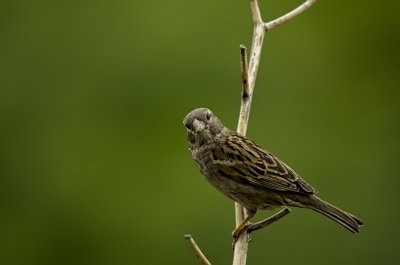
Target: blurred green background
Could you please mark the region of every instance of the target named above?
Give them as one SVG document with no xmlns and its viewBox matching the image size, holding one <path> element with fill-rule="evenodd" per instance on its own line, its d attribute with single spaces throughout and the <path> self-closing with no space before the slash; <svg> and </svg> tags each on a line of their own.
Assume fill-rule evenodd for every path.
<svg viewBox="0 0 400 265">
<path fill-rule="evenodd" d="M 0 264 L 199 264 L 182 237 L 190 232 L 214 264 L 230 264 L 232 256 L 230 235 L 234 227 L 233 203 L 215 190 L 201 177 L 188 152 L 183 117 L 193 108 L 202 106 L 211 108 L 229 128 L 236 128 L 240 99 L 239 43 L 250 47 L 252 28 L 248 1 L 209 0 L 197 1 L 39 1 L 5 1 L 0 3 L 0 236 Z M 399 56 L 400 23 L 398 17 L 400 2 L 336 1 L 320 1 L 303 15 L 268 33 L 265 40 L 247 136 L 284 160 L 321 192 L 321 197 L 361 217 L 367 223 L 360 235 L 353 235 L 326 218 L 310 211 L 298 209 L 279 222 L 253 235 L 248 258 L 248 264 L 394 264 L 400 262 L 398 225 L 400 221 L 398 209 L 400 176 L 398 172 L 400 143 Z M 274 18 L 298 5 L 301 1 L 260 0 L 260 4 L 265 21 Z M 269 216 L 271 212 L 259 212 L 257 219 Z"/>
</svg>

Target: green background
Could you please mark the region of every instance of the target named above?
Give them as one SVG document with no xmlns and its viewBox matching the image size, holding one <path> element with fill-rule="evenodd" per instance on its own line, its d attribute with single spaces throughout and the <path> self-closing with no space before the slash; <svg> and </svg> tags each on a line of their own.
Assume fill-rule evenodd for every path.
<svg viewBox="0 0 400 265">
<path fill-rule="evenodd" d="M 230 264 L 232 256 L 230 235 L 234 227 L 233 203 L 215 190 L 201 177 L 188 152 L 183 117 L 195 107 L 209 107 L 229 128 L 236 128 L 240 101 L 239 43 L 250 47 L 252 28 L 248 1 L 211 0 L 193 1 L 170 0 L 166 1 L 0 1 L 0 264 L 199 264 L 182 236 L 190 232 L 213 264 Z M 299 17 L 267 33 L 251 113 L 248 136 L 286 162 L 321 192 L 321 197 L 362 218 L 367 223 L 359 235 L 351 234 L 325 217 L 307 210 L 297 209 L 279 222 L 254 234 L 249 251 L 248 264 L 394 264 L 399 262 L 399 150 L 400 145 L 399 54 L 400 23 L 398 17 L 399 1 L 321 1 Z M 265 21 L 274 18 L 298 5 L 301 1 L 260 0 L 260 4 Z M 259 212 L 256 219 L 269 216 L 271 212 Z"/>
</svg>

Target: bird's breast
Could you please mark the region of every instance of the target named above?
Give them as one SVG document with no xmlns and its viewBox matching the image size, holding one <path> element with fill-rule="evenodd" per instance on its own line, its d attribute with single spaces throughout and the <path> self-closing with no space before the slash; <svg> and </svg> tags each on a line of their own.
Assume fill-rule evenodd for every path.
<svg viewBox="0 0 400 265">
<path fill-rule="evenodd" d="M 203 145 L 196 147 L 196 146 L 192 149 L 192 153 L 193 159 L 203 175 L 207 177 L 209 171 L 213 168 L 212 153 L 212 149 L 215 148 L 215 144 L 210 144 L 208 145 Z"/>
</svg>

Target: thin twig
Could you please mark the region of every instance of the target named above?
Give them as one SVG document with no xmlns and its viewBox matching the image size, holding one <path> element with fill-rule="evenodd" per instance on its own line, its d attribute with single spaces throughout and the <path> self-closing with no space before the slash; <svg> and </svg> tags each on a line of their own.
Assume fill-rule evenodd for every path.
<svg viewBox="0 0 400 265">
<path fill-rule="evenodd" d="M 277 221 L 292 211 L 288 208 L 286 208 L 282 209 L 282 210 L 266 219 L 259 222 L 249 224 L 248 229 L 247 227 L 247 232 L 250 233 L 257 230 L 261 229 Z"/>
<path fill-rule="evenodd" d="M 289 20 L 300 14 L 313 5 L 316 1 L 317 0 L 307 0 L 301 5 L 295 9 L 288 13 L 274 20 L 264 24 L 264 25 L 267 31 L 275 27 L 280 25 Z"/>
<path fill-rule="evenodd" d="M 242 92 L 240 113 L 237 130 L 237 132 L 243 135 L 246 134 L 252 98 L 261 52 L 264 36 L 266 31 L 265 30 L 257 0 L 250 0 L 251 13 L 254 25 L 250 62 L 248 70 L 248 92 L 245 98 Z M 245 230 L 238 238 L 234 246 L 233 265 L 245 265 L 247 260 L 248 240 L 248 232 Z M 235 219 L 236 227 L 242 223 L 247 216 L 246 209 L 235 201 Z"/>
<path fill-rule="evenodd" d="M 199 259 L 203 265 L 211 265 L 211 264 L 202 252 L 196 243 L 193 238 L 190 234 L 188 234 L 183 237 L 188 241 L 188 242 L 191 248 L 196 255 Z"/>
<path fill-rule="evenodd" d="M 263 42 L 266 31 L 271 29 L 289 20 L 303 12 L 313 4 L 317 0 L 307 0 L 301 5 L 299 7 L 277 19 L 267 23 L 263 22 L 257 0 L 250 0 L 251 14 L 254 26 L 253 31 L 252 46 L 250 56 L 247 78 L 248 89 L 248 93 L 242 93 L 241 105 L 237 132 L 243 135 L 246 134 L 250 111 L 251 103 L 258 70 Z M 233 265 L 246 265 L 248 243 L 248 234 L 245 230 L 239 237 L 234 247 Z M 236 227 L 243 222 L 247 215 L 245 208 L 235 201 L 235 217 Z M 271 220 L 279 220 L 281 217 L 277 219 L 273 215 Z"/>
</svg>

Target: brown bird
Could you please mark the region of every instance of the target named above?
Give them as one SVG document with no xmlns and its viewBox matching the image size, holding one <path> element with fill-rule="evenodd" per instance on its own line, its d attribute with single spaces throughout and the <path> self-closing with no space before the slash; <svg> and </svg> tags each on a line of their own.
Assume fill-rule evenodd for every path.
<svg viewBox="0 0 400 265">
<path fill-rule="evenodd" d="M 192 111 L 184 118 L 183 122 L 187 129 L 187 135 L 189 143 L 189 149 L 196 164 L 202 174 L 211 184 L 230 198 L 247 208 L 249 216 L 241 226 L 235 229 L 233 236 L 237 238 L 244 228 L 248 220 L 255 215 L 258 209 L 273 209 L 284 206 L 291 206 L 312 209 L 330 218 L 340 224 L 353 233 L 358 233 L 363 222 L 359 218 L 336 207 L 315 196 L 316 190 L 299 176 L 296 172 L 272 154 L 265 150 L 249 139 L 225 127 L 220 121 L 209 109 L 199 108 Z"/>
</svg>

